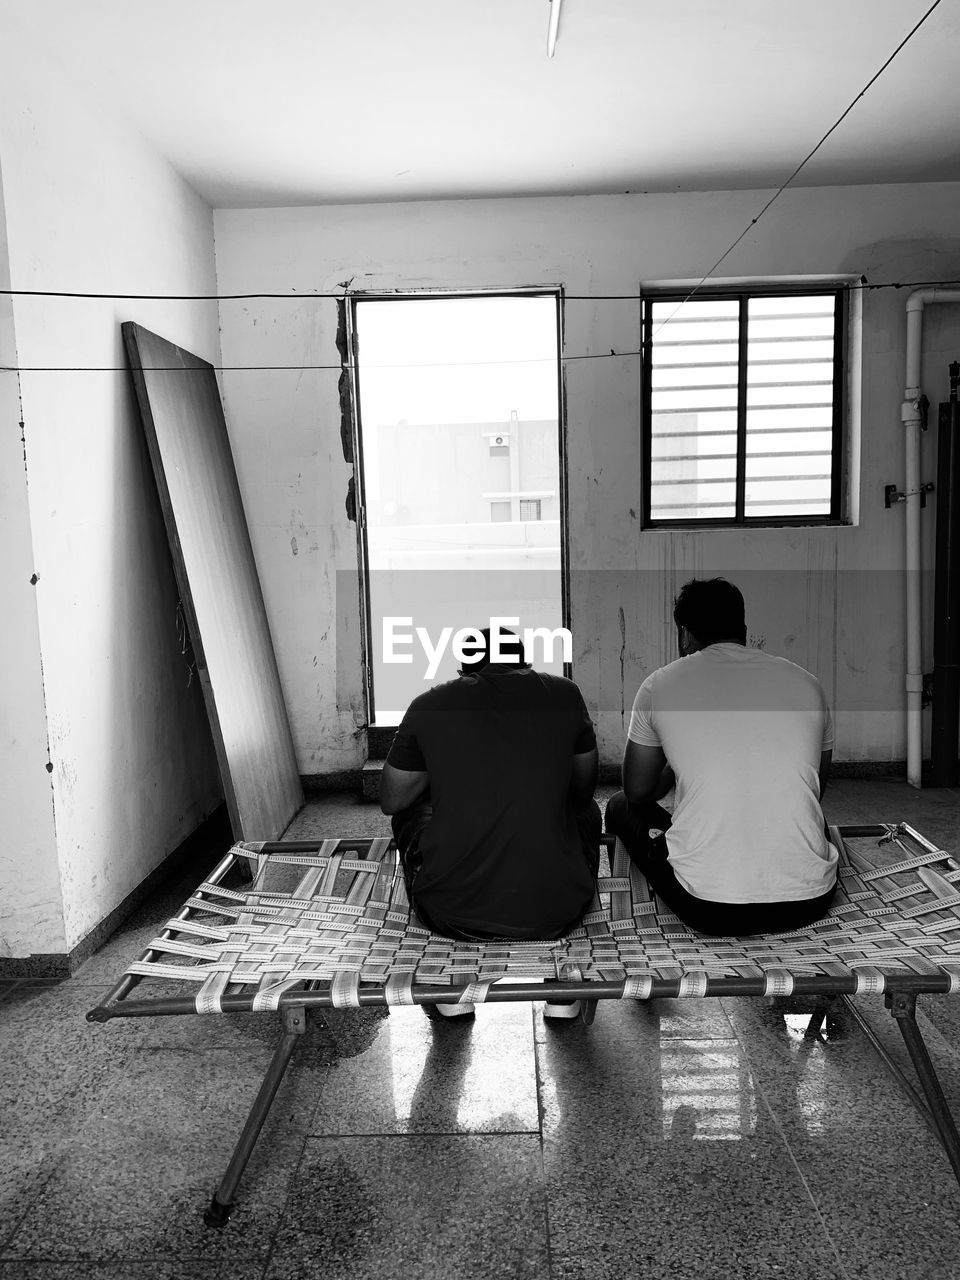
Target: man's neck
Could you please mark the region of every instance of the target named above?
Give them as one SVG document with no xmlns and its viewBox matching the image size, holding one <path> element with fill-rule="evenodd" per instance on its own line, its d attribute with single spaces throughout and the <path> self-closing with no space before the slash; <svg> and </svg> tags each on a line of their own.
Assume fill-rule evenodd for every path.
<svg viewBox="0 0 960 1280">
<path fill-rule="evenodd" d="M 462 667 L 458 674 L 462 676 L 481 675 L 487 672 L 501 673 L 524 672 L 531 670 L 531 665 L 508 661 L 497 663 L 489 662 L 480 667 Z"/>
<path fill-rule="evenodd" d="M 701 652 L 711 647 L 723 644 L 731 644 L 746 647 L 745 641 L 737 637 L 711 639 L 703 642 L 697 641 L 694 646 L 690 646 L 683 652 L 681 656 L 690 656 L 697 652 Z"/>
</svg>

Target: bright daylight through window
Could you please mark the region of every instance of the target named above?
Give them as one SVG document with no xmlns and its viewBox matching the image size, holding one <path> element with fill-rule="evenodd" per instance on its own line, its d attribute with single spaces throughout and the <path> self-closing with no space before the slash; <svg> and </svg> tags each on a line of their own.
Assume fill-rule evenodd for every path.
<svg viewBox="0 0 960 1280">
<path fill-rule="evenodd" d="M 779 294 L 742 292 L 710 296 L 645 298 L 643 376 L 644 512 L 646 524 L 828 522 L 841 519 L 842 291 Z"/>
<path fill-rule="evenodd" d="M 447 628 L 486 627 L 494 617 L 518 618 L 515 630 L 563 625 L 561 444 L 559 426 L 559 296 L 554 292 L 499 295 L 356 298 L 353 305 L 362 461 L 361 520 L 367 614 L 368 698 L 375 725 L 397 724 L 413 697 L 457 672 L 451 644 L 436 669 L 424 662 L 415 645 L 385 662 L 384 635 L 414 634 L 419 626 L 436 646 Z M 554 662 L 536 660 L 541 669 L 564 671 L 559 651 Z"/>
</svg>

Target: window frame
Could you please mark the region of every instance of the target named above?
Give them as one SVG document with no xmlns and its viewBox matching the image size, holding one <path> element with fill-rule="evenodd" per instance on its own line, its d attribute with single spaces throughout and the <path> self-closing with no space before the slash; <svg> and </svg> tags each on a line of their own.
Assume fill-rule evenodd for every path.
<svg viewBox="0 0 960 1280">
<path fill-rule="evenodd" d="M 354 515 L 357 552 L 360 617 L 360 657 L 367 728 L 376 729 L 371 623 L 372 609 L 367 531 L 367 503 L 363 449 L 364 438 L 359 387 L 362 366 L 359 349 L 358 306 L 365 302 L 408 301 L 478 298 L 550 297 L 555 303 L 557 378 L 557 450 L 559 491 L 561 624 L 569 630 L 571 623 L 571 564 L 569 502 L 569 466 L 565 363 L 565 320 L 566 289 L 562 282 L 536 286 L 446 287 L 441 285 L 412 287 L 385 287 L 345 291 L 341 305 L 345 350 L 341 354 L 344 373 L 348 375 L 349 407 L 341 425 L 349 425 L 350 459 L 355 495 Z M 572 662 L 563 662 L 564 677 L 571 678 Z"/>
<path fill-rule="evenodd" d="M 739 302 L 737 406 L 736 484 L 736 511 L 733 516 L 656 519 L 651 516 L 652 445 L 651 381 L 653 338 L 652 303 L 690 300 L 691 290 L 672 287 L 642 289 L 641 300 L 641 529 L 674 529 L 804 527 L 844 525 L 844 450 L 847 431 L 846 355 L 849 321 L 849 287 L 843 282 L 819 280 L 815 283 L 763 283 L 696 289 L 695 299 Z M 744 513 L 746 476 L 747 364 L 747 305 L 750 298 L 833 296 L 834 300 L 833 401 L 832 419 L 830 507 L 829 514 L 748 516 Z"/>
</svg>

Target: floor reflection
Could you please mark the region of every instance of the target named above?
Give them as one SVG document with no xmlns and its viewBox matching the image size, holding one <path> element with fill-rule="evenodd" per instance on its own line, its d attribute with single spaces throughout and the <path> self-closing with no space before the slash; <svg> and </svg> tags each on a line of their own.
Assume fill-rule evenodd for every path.
<svg viewBox="0 0 960 1280">
<path fill-rule="evenodd" d="M 393 1011 L 384 1029 L 396 1126 L 410 1132 L 536 1132 L 538 1125 L 535 1066 L 528 1004 L 509 1009 L 481 1009 L 475 1020 L 441 1022 L 428 1020 L 420 1010 Z"/>
<path fill-rule="evenodd" d="M 737 1140 L 753 1132 L 756 1125 L 757 1105 L 749 1066 L 737 1040 L 661 1040 L 660 1055 L 662 1130 L 664 1138 L 674 1141 L 711 1140 Z"/>
<path fill-rule="evenodd" d="M 701 1040 L 668 1038 L 660 1026 L 660 1064 L 663 1136 L 670 1140 L 727 1140 L 743 1138 L 766 1126 L 750 1062 L 738 1038 Z M 789 1000 L 759 1001 L 754 1005 L 765 1028 L 774 1033 L 774 1047 L 777 1052 L 776 1109 L 797 1119 L 807 1137 L 821 1136 L 827 1131 L 830 1063 L 827 1045 L 846 1038 L 848 1028 L 840 1003 L 816 999 L 811 1005 Z"/>
<path fill-rule="evenodd" d="M 771 1101 L 782 1121 L 795 1123 L 795 1131 L 811 1138 L 821 1137 L 835 1129 L 836 1119 L 833 1097 L 832 1077 L 839 1065 L 831 1053 L 831 1046 L 849 1038 L 849 1018 L 841 1000 L 819 996 L 805 997 L 769 998 L 752 1003 L 752 1015 L 768 1035 L 754 1050 L 766 1057 L 772 1053 L 777 1073 L 770 1078 Z"/>
<path fill-rule="evenodd" d="M 781 1142 L 783 1124 L 808 1137 L 821 1137 L 836 1120 L 830 1105 L 844 1047 L 832 1045 L 845 1039 L 849 1028 L 842 1007 L 823 1002 L 730 1002 L 735 1028 L 719 1001 L 601 1002 L 593 1026 L 545 1027 L 541 1048 L 540 1104 L 544 1137 L 603 1130 L 671 1143 L 731 1142 L 775 1136 Z"/>
<path fill-rule="evenodd" d="M 769 1130 L 774 1110 L 808 1137 L 823 1136 L 830 1122 L 831 1073 L 838 1067 L 830 1045 L 845 1038 L 848 1029 L 842 1008 L 826 1002 L 750 1001 L 748 1013 L 764 1034 L 762 1051 L 735 1031 L 717 1002 L 703 1002 L 703 1008 L 658 1001 L 601 1004 L 591 1029 L 575 1023 L 545 1028 L 539 1083 L 533 1058 L 528 1005 L 481 1008 L 475 1021 L 430 1022 L 416 1009 L 394 1010 L 382 1025 L 381 1063 L 388 1068 L 394 1120 L 400 1131 L 444 1133 L 536 1131 L 556 1135 L 564 1123 L 587 1126 L 615 1106 L 624 1124 L 668 1142 L 734 1142 Z M 766 1097 L 760 1091 L 755 1071 L 760 1072 Z"/>
<path fill-rule="evenodd" d="M 408 1116 L 410 1128 L 416 1130 L 430 1128 L 438 1132 L 453 1132 L 465 1127 L 462 1113 L 467 1096 L 467 1075 L 475 1058 L 472 1023 L 431 1026 L 429 1048 L 423 1061 L 419 1079 L 410 1099 Z"/>
</svg>

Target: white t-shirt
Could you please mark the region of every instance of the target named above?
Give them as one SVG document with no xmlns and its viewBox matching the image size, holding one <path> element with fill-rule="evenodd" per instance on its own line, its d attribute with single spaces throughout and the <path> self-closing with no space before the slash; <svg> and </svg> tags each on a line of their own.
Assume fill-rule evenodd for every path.
<svg viewBox="0 0 960 1280">
<path fill-rule="evenodd" d="M 655 671 L 642 683 L 634 703 L 628 738 L 641 745 L 661 747 L 676 776 L 676 800 L 672 825 L 666 835 L 669 862 L 679 883 L 696 897 L 723 902 L 779 902 L 814 898 L 828 891 L 835 879 L 838 854 L 825 836 L 819 793 L 820 752 L 833 749 L 833 723 L 822 688 L 815 676 L 788 660 L 733 643 L 714 644 Z"/>
</svg>

